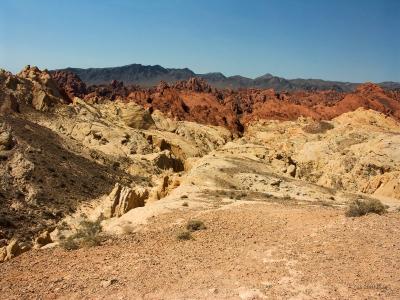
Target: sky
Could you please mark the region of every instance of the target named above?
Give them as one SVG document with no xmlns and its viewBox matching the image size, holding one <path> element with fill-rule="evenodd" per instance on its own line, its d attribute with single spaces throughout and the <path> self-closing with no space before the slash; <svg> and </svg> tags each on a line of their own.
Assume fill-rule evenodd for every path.
<svg viewBox="0 0 400 300">
<path fill-rule="evenodd" d="M 28 64 L 50 69 L 69 67 L 102 67 L 119 66 L 134 63 L 180 68 L 186 67 L 197 73 L 220 72 L 228 76 L 240 75 L 252 78 L 268 73 L 287 78 L 316 78 L 354 82 L 375 81 L 400 81 L 400 1 L 395 0 L 235 0 L 21 0 L 1 0 L 0 11 L 0 67 L 16 73 Z"/>
</svg>

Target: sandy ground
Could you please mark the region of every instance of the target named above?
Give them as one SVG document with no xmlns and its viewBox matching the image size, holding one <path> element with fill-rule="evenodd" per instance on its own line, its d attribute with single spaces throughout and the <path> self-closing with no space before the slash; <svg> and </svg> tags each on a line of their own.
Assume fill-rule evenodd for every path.
<svg viewBox="0 0 400 300">
<path fill-rule="evenodd" d="M 306 205 L 248 202 L 208 210 L 183 207 L 170 213 L 154 217 L 142 231 L 106 241 L 102 246 L 68 251 L 59 248 L 31 251 L 0 265 L 0 294 L 3 299 L 228 299 L 400 299 L 400 213 L 394 211 L 383 216 L 371 215 L 358 218 L 345 218 L 342 210 L 336 208 Z M 178 241 L 176 235 L 191 218 L 203 220 L 208 229 L 195 232 L 191 241 Z"/>
</svg>

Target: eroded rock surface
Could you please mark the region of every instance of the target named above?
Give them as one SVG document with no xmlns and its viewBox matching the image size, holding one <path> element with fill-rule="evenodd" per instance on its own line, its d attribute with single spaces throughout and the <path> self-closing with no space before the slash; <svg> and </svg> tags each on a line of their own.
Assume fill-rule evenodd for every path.
<svg viewBox="0 0 400 300">
<path fill-rule="evenodd" d="M 121 216 L 130 210 L 137 207 L 142 207 L 145 205 L 145 201 L 149 195 L 147 190 L 142 188 L 138 188 L 134 189 L 127 187 L 122 186 L 117 183 L 112 191 L 109 196 L 111 207 L 110 205 L 109 211 L 105 212 L 105 217 L 111 218 L 112 217 L 119 217 Z"/>
<path fill-rule="evenodd" d="M 340 207 L 356 197 L 366 196 L 381 199 L 393 209 L 400 203 L 400 161 L 399 96 L 396 91 L 386 91 L 372 84 L 361 85 L 355 92 L 345 94 L 331 91 L 278 93 L 272 90 L 215 90 L 202 80 L 183 81 L 171 86 L 165 83 L 150 89 L 126 86 L 122 83 L 113 81 L 107 86 L 85 87 L 71 74 L 58 73 L 50 74 L 35 67 L 28 67 L 16 75 L 4 71 L 0 71 L 0 173 L 1 179 L 0 202 L 0 258 L 14 256 L 23 252 L 6 250 L 14 238 L 23 249 L 32 244 L 38 249 L 51 242 L 57 242 L 78 228 L 84 216 L 96 222 L 103 217 L 102 226 L 107 233 L 124 233 L 127 226 L 135 229 L 154 215 L 181 207 L 184 200 L 189 207 L 215 208 L 239 200 L 293 203 L 320 203 Z"/>
</svg>

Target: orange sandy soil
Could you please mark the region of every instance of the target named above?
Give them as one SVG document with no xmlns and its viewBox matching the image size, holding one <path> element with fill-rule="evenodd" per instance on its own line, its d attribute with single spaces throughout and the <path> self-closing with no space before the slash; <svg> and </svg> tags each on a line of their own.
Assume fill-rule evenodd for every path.
<svg viewBox="0 0 400 300">
<path fill-rule="evenodd" d="M 260 203 L 253 203 L 208 210 L 196 210 L 184 207 L 180 210 L 154 217 L 145 228 L 139 232 L 108 240 L 98 247 L 67 251 L 59 248 L 31 251 L 0 265 L 0 291 L 1 299 L 237 299 L 373 299 L 400 299 L 400 212 L 393 212 L 382 216 L 372 215 L 356 218 L 345 218 L 343 210 L 330 207 Z M 208 229 L 193 233 L 194 240 L 178 241 L 175 234 L 185 226 L 186 221 L 193 218 L 203 220 Z"/>
</svg>

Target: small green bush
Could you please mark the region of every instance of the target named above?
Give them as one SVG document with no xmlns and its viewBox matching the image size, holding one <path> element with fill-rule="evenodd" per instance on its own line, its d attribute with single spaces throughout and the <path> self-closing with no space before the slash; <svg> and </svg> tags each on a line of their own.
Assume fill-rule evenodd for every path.
<svg viewBox="0 0 400 300">
<path fill-rule="evenodd" d="M 373 213 L 381 215 L 387 212 L 387 209 L 385 205 L 380 201 L 376 199 L 357 199 L 350 203 L 350 204 L 345 214 L 348 217 L 357 217 L 369 214 L 369 213 Z"/>
<path fill-rule="evenodd" d="M 68 236 L 70 237 L 65 238 L 60 241 L 60 246 L 66 250 L 75 250 L 80 248 L 79 243 L 75 240 L 73 236 Z"/>
<path fill-rule="evenodd" d="M 74 250 L 83 247 L 89 247 L 98 246 L 101 241 L 99 235 L 101 231 L 101 218 L 95 221 L 83 220 L 80 224 L 79 228 L 76 233 L 60 241 L 60 246 L 67 250 Z"/>
<path fill-rule="evenodd" d="M 192 238 L 191 232 L 189 231 L 180 231 L 179 233 L 178 231 L 177 238 L 179 240 L 191 240 Z"/>
<path fill-rule="evenodd" d="M 186 226 L 186 229 L 192 232 L 195 231 L 206 229 L 206 227 L 202 221 L 200 220 L 189 220 Z"/>
</svg>

